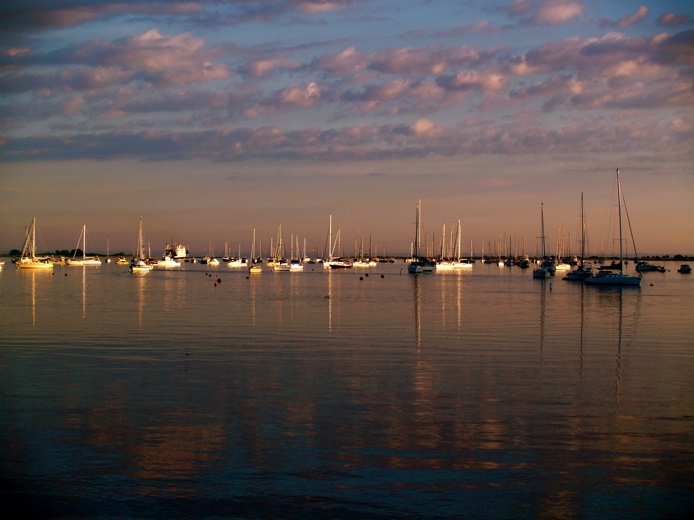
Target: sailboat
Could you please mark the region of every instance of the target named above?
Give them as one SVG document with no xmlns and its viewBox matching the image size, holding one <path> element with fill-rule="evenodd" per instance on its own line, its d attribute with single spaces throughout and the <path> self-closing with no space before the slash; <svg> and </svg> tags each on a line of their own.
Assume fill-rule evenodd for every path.
<svg viewBox="0 0 694 520">
<path fill-rule="evenodd" d="M 228 257 L 227 266 L 230 268 L 241 268 L 246 266 L 247 264 L 246 260 L 241 256 L 241 246 L 239 243 L 239 253 L 237 257 L 231 257 L 228 252 L 224 254 Z M 226 249 L 226 244 L 225 247 Z"/>
<path fill-rule="evenodd" d="M 221 263 L 220 262 L 215 256 L 214 252 L 215 251 L 210 240 L 210 252 L 209 257 L 208 255 L 206 259 L 207 261 L 205 263 L 212 266 L 217 266 Z"/>
<path fill-rule="evenodd" d="M 248 265 L 249 273 L 253 274 L 254 273 L 262 273 L 262 268 L 260 264 L 256 263 L 255 250 L 255 245 L 256 231 L 254 227 L 253 232 L 253 237 L 251 249 L 251 253 Z"/>
<path fill-rule="evenodd" d="M 285 246 L 282 231 L 282 226 L 283 225 L 279 224 L 277 240 L 274 254 L 273 255 L 274 260 L 271 267 L 274 272 L 289 272 L 291 268 L 290 264 L 286 258 Z"/>
<path fill-rule="evenodd" d="M 472 240 L 471 243 L 471 258 L 469 261 L 461 257 L 462 234 L 461 231 L 461 222 L 459 218 L 457 227 L 456 240 L 456 258 L 453 262 L 453 267 L 456 269 L 464 268 L 465 269 L 473 267 L 472 262 Z"/>
<path fill-rule="evenodd" d="M 544 279 L 552 277 L 552 272 L 549 267 L 549 263 L 550 261 L 546 254 L 546 241 L 544 221 L 544 206 L 542 203 L 541 208 L 541 230 L 542 234 L 541 238 L 542 258 L 542 263 L 539 268 L 533 271 L 533 278 L 538 279 Z"/>
<path fill-rule="evenodd" d="M 632 276 L 624 274 L 623 240 L 622 225 L 622 208 L 623 196 L 619 169 L 616 169 L 617 197 L 618 212 L 619 232 L 619 272 L 615 272 L 610 270 L 600 270 L 595 274 L 585 279 L 585 284 L 590 285 L 623 286 L 640 286 L 642 280 L 641 276 Z"/>
<path fill-rule="evenodd" d="M 129 270 L 134 273 L 147 272 L 151 271 L 153 267 L 145 261 L 144 250 L 143 236 L 142 229 L 142 215 L 140 215 L 138 238 L 137 247 L 137 253 L 133 258 L 130 265 Z"/>
<path fill-rule="evenodd" d="M 581 192 L 581 255 L 579 260 L 577 269 L 570 272 L 564 277 L 564 280 L 575 281 L 582 281 L 591 276 L 592 270 L 590 266 L 586 265 L 584 261 L 585 255 L 585 244 L 586 240 L 585 235 L 585 226 L 584 203 L 584 196 Z"/>
<path fill-rule="evenodd" d="M 408 272 L 412 274 L 416 274 L 428 272 L 432 272 L 434 268 L 434 264 L 426 260 L 420 256 L 421 217 L 421 199 L 419 199 L 416 209 L 415 230 L 415 239 L 413 245 L 411 261 L 408 266 Z"/>
<path fill-rule="evenodd" d="M 101 262 L 98 256 L 86 257 L 86 225 L 83 225 L 83 229 L 78 240 L 77 246 L 73 255 L 73 258 L 65 260 L 67 265 L 76 266 L 100 266 Z M 80 241 L 82 244 L 82 258 L 77 260 L 76 256 L 77 250 L 79 249 Z"/>
<path fill-rule="evenodd" d="M 23 269 L 52 269 L 53 265 L 49 258 L 45 257 L 37 257 L 35 251 L 35 246 L 36 242 L 35 235 L 36 224 L 35 223 L 36 219 L 33 218 L 30 228 L 26 235 L 20 258 L 16 263 L 18 268 Z"/>
</svg>

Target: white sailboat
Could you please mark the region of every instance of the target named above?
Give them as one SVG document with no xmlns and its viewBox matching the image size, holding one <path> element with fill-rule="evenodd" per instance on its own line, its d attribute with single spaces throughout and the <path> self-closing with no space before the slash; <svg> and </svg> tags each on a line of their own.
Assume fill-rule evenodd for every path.
<svg viewBox="0 0 694 520">
<path fill-rule="evenodd" d="M 53 269 L 53 264 L 48 257 L 37 257 L 35 249 L 36 240 L 35 236 L 36 220 L 34 217 L 30 227 L 26 235 L 20 258 L 16 263 L 17 267 L 21 269 Z"/>
<path fill-rule="evenodd" d="M 86 225 L 83 225 L 83 229 L 78 240 L 77 246 L 73 255 L 73 258 L 66 260 L 66 264 L 72 266 L 100 266 L 101 262 L 98 256 L 92 256 L 90 257 L 86 256 Z M 76 258 L 76 254 L 79 247 L 81 241 L 82 245 L 82 258 L 80 259 Z"/>
<path fill-rule="evenodd" d="M 253 274 L 262 272 L 262 268 L 260 264 L 256 262 L 255 251 L 256 231 L 254 227 L 253 232 L 253 237 L 251 249 L 251 253 L 248 265 L 249 273 Z"/>
<path fill-rule="evenodd" d="M 144 250 L 144 246 L 142 228 L 142 214 L 140 216 L 136 256 L 133 257 L 129 269 L 133 273 L 142 273 L 151 271 L 153 269 L 152 265 L 148 264 L 145 259 Z"/>
<path fill-rule="evenodd" d="M 622 225 L 622 207 L 623 197 L 619 169 L 616 169 L 617 196 L 619 231 L 619 255 L 620 259 L 619 266 L 619 272 L 603 269 L 585 279 L 584 283 L 588 285 L 617 286 L 640 286 L 642 280 L 641 276 L 632 276 L 624 274 L 623 240 Z"/>
<path fill-rule="evenodd" d="M 456 238 L 456 258 L 453 262 L 453 267 L 456 269 L 467 269 L 472 268 L 472 260 L 465 259 L 461 257 L 462 235 L 462 231 L 460 219 L 458 219 L 457 231 Z M 472 240 L 471 242 L 471 259 L 472 257 Z"/>
</svg>

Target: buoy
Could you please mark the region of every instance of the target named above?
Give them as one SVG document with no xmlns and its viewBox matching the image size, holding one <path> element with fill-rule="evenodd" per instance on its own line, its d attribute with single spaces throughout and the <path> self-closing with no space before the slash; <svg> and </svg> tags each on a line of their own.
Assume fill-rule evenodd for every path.
<svg viewBox="0 0 694 520">
<path fill-rule="evenodd" d="M 217 281 L 219 283 L 221 283 L 221 278 L 218 278 Z"/>
<path fill-rule="evenodd" d="M 654 283 L 650 283 L 650 286 L 654 286 Z"/>
<path fill-rule="evenodd" d="M 65 276 L 69 275 L 67 274 L 69 273 L 65 273 Z"/>
<path fill-rule="evenodd" d="M 365 277 L 360 277 L 360 280 L 363 280 L 364 278 Z"/>
<path fill-rule="evenodd" d="M 215 282 L 214 285 L 216 288 L 218 284 Z"/>
<path fill-rule="evenodd" d="M 384 278 L 384 276 L 382 273 L 381 278 Z"/>
</svg>

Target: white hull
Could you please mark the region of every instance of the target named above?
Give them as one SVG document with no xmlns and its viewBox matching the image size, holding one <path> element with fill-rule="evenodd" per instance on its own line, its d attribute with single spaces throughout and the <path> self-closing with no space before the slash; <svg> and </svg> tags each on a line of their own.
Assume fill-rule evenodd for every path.
<svg viewBox="0 0 694 520">
<path fill-rule="evenodd" d="M 36 231 L 35 218 L 33 218 L 30 228 L 26 235 L 25 240 L 20 259 L 17 262 L 17 267 L 21 269 L 46 270 L 53 268 L 53 263 L 46 257 L 37 257 L 35 253 L 35 245 L 36 241 L 35 236 Z"/>
<path fill-rule="evenodd" d="M 166 258 L 159 260 L 151 265 L 154 268 L 180 268 L 181 264 L 170 258 Z"/>
<path fill-rule="evenodd" d="M 27 259 L 20 260 L 17 264 L 18 268 L 23 269 L 52 269 L 54 265 L 47 260 L 36 258 L 32 259 L 26 258 Z"/>
<path fill-rule="evenodd" d="M 97 267 L 102 265 L 102 262 L 97 258 L 86 258 L 82 259 L 70 259 L 66 260 L 66 264 L 72 266 L 92 266 Z"/>
</svg>

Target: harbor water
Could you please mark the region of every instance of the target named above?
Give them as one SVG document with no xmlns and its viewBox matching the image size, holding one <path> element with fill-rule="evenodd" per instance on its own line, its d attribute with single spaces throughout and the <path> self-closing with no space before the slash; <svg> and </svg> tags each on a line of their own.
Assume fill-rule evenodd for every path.
<svg viewBox="0 0 694 520">
<path fill-rule="evenodd" d="M 667 273 L 645 273 L 641 288 L 601 288 L 555 279 L 534 280 L 530 270 L 477 263 L 472 269 L 411 276 L 401 261 L 365 269 L 330 270 L 311 263 L 301 272 L 248 274 L 247 270 L 183 263 L 181 269 L 132 275 L 126 266 L 107 264 L 97 268 L 60 266 L 46 272 L 18 270 L 8 262 L 0 272 L 0 496 L 15 518 L 200 518 L 391 519 L 395 518 L 648 519 L 685 518 L 694 508 L 694 277 L 676 272 L 680 264 L 666 263 Z"/>
</svg>

